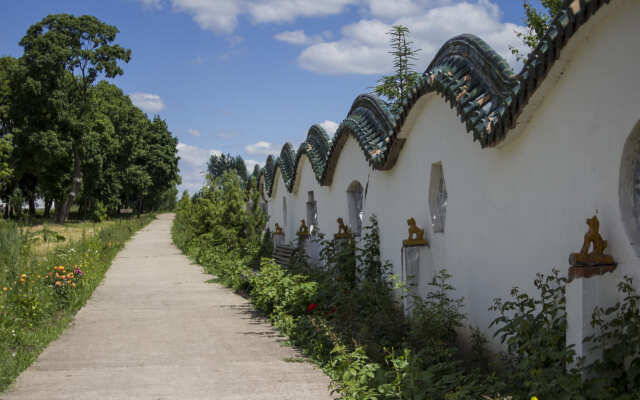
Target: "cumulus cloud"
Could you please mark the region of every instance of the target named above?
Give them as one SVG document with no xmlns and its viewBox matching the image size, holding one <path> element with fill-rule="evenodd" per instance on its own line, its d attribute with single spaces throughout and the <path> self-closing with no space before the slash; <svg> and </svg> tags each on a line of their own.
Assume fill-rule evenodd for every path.
<svg viewBox="0 0 640 400">
<path fill-rule="evenodd" d="M 293 31 L 284 31 L 274 35 L 274 39 L 296 45 L 310 45 L 310 44 L 322 42 L 322 38 L 319 34 L 311 37 L 305 34 L 304 30 L 295 30 Z"/>
<path fill-rule="evenodd" d="M 202 134 L 201 133 L 199 130 L 195 129 L 189 129 L 187 132 L 189 135 L 198 137 Z"/>
<path fill-rule="evenodd" d="M 192 193 L 200 189 L 203 185 L 205 181 L 207 162 L 212 154 L 220 155 L 222 153 L 217 150 L 201 148 L 183 143 L 178 143 L 177 148 L 180 159 L 179 164 L 182 180 L 181 190 L 187 190 Z"/>
<path fill-rule="evenodd" d="M 389 53 L 389 38 L 386 34 L 395 23 L 410 27 L 414 48 L 422 49 L 416 64 L 417 70 L 424 70 L 446 40 L 463 33 L 471 33 L 477 35 L 486 41 L 513 65 L 518 65 L 508 45 L 519 45 L 515 32 L 524 28 L 515 24 L 500 22 L 501 13 L 499 7 L 487 0 L 455 2 L 445 1 L 418 2 L 403 0 L 399 3 L 407 3 L 405 7 L 400 7 L 393 2 L 370 0 L 371 14 L 379 18 L 364 19 L 346 26 L 342 30 L 342 37 L 338 40 L 311 45 L 302 51 L 298 59 L 299 63 L 304 69 L 325 74 L 380 74 L 392 72 L 392 57 Z M 426 2 L 432 6 L 425 7 Z"/>
<path fill-rule="evenodd" d="M 248 8 L 250 13 L 256 22 L 275 22 L 292 21 L 299 17 L 311 17 L 331 15 L 341 13 L 347 5 L 359 3 L 359 0 L 324 0 L 320 1 L 298 0 L 264 0 L 262 1 L 249 1 Z"/>
<path fill-rule="evenodd" d="M 276 155 L 279 153 L 280 149 L 276 147 L 271 143 L 266 141 L 259 141 L 259 142 L 252 144 L 246 146 L 245 149 L 248 154 L 255 155 L 267 155 L 272 154 Z"/>
<path fill-rule="evenodd" d="M 290 22 L 300 17 L 311 17 L 333 15 L 341 13 L 349 4 L 359 4 L 363 0 L 324 0 L 320 1 L 298 0 L 170 0 L 173 10 L 190 14 L 195 22 L 199 24 L 202 29 L 209 30 L 220 33 L 232 33 L 237 26 L 239 16 L 248 14 L 255 23 Z M 161 8 L 163 0 L 138 0 L 147 7 Z"/>
<path fill-rule="evenodd" d="M 329 136 L 333 136 L 335 133 L 339 125 L 336 121 L 326 120 L 318 124 L 326 131 L 326 132 Z"/>
<path fill-rule="evenodd" d="M 163 101 L 159 95 L 155 94 L 146 93 L 140 92 L 136 92 L 129 95 L 130 98 L 134 105 L 138 107 L 144 111 L 150 113 L 157 113 L 162 111 L 165 109 L 165 105 Z"/>
<path fill-rule="evenodd" d="M 260 162 L 255 160 L 248 159 L 250 160 L 245 160 L 245 164 L 249 173 L 252 173 L 256 165 L 262 167 L 264 166 L 264 162 Z"/>
<path fill-rule="evenodd" d="M 343 13 L 352 6 L 357 8 L 363 19 L 342 28 L 340 37 L 331 41 L 326 34 L 310 36 L 302 30 L 283 31 L 273 36 L 277 40 L 307 47 L 299 54 L 298 63 L 302 68 L 322 74 L 370 74 L 375 75 L 389 73 L 392 69 L 392 57 L 389 53 L 389 37 L 385 34 L 394 24 L 403 24 L 410 28 L 414 47 L 422 49 L 416 64 L 417 70 L 423 70 L 446 40 L 461 33 L 476 34 L 485 40 L 514 66 L 519 66 L 509 48 L 509 44 L 521 48 L 521 42 L 515 35 L 516 30 L 521 31 L 524 27 L 502 21 L 500 8 L 490 0 L 327 0 L 319 1 L 299 0 L 138 0 L 147 5 L 160 5 L 162 1 L 170 2 L 175 11 L 188 13 L 204 29 L 220 33 L 232 34 L 236 28 L 240 17 L 248 17 L 255 23 L 273 23 L 290 22 L 301 17 L 310 18 Z M 233 48 L 239 37 L 231 37 L 229 44 Z M 227 59 L 230 53 L 221 57 Z"/>
</svg>

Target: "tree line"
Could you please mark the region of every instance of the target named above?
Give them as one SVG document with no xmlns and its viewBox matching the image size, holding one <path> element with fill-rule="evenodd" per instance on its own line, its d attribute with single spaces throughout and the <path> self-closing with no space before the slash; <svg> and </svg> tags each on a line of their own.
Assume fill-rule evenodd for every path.
<svg viewBox="0 0 640 400">
<path fill-rule="evenodd" d="M 35 215 L 37 200 L 43 200 L 45 216 L 49 216 L 54 204 L 56 222 L 61 223 L 66 220 L 73 205 L 77 205 L 81 217 L 101 218 L 119 213 L 122 208 L 131 208 L 138 212 L 172 206 L 175 202 L 180 177 L 178 173 L 177 139 L 171 134 L 165 121 L 157 116 L 150 118 L 132 103 L 122 90 L 107 80 L 123 74 L 121 64 L 130 61 L 131 51 L 114 43 L 119 30 L 94 16 L 50 15 L 30 27 L 19 43 L 24 50 L 21 57 L 0 57 L 0 198 L 5 205 L 4 216 L 20 215 L 24 202 L 28 203 L 30 214 Z"/>
</svg>

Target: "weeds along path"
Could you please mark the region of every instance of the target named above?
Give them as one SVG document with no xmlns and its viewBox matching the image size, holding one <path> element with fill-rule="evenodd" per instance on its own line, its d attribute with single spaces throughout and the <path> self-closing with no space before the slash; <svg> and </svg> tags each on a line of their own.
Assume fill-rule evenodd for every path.
<svg viewBox="0 0 640 400">
<path fill-rule="evenodd" d="M 200 267 L 191 263 L 171 242 L 170 233 L 173 214 L 164 214 L 138 233 L 117 256 L 102 285 L 98 287 L 85 307 L 79 311 L 72 326 L 43 352 L 35 363 L 22 374 L 7 392 L 0 394 L 0 399 L 80 399 L 275 399 L 330 399 L 327 376 L 308 362 L 291 362 L 300 359 L 294 350 L 281 344 L 285 340 L 263 319 L 253 314 L 246 300 L 220 285 L 205 283 L 211 277 L 203 273 Z"/>
</svg>

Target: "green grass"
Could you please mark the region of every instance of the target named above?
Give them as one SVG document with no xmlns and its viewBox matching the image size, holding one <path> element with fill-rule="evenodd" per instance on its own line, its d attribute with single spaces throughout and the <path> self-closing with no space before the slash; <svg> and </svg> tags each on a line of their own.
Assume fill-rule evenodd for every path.
<svg viewBox="0 0 640 400">
<path fill-rule="evenodd" d="M 73 241 L 66 241 L 64 245 L 55 247 L 43 255 L 33 253 L 34 242 L 31 235 L 15 223 L 0 221 L 0 391 L 5 390 L 23 370 L 27 368 L 50 342 L 58 337 L 71 322 L 75 314 L 85 303 L 102 280 L 113 259 L 124 244 L 134 233 L 154 219 L 154 215 L 145 215 L 141 217 L 112 221 Z M 65 270 L 61 275 L 65 275 L 78 268 L 83 272 L 65 280 L 56 278 L 53 267 L 64 266 Z M 61 281 L 57 287 L 55 281 Z"/>
</svg>

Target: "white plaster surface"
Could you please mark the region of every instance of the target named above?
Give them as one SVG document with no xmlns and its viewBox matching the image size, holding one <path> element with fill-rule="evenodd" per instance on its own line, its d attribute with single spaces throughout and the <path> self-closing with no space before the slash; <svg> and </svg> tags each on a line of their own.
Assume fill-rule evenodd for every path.
<svg viewBox="0 0 640 400">
<path fill-rule="evenodd" d="M 496 148 L 482 149 L 466 131 L 453 110 L 437 95 L 425 95 L 413 108 L 401 136 L 407 139 L 395 166 L 390 171 L 377 171 L 369 167 L 357 143 L 349 137 L 340 155 L 331 185 L 324 188 L 318 184 L 306 156 L 302 157 L 294 190 L 288 194 L 278 171 L 269 210 L 272 223 L 283 221 L 280 212 L 282 197 L 287 197 L 290 215 L 286 232 L 298 228 L 291 223 L 305 217 L 306 192 L 313 189 L 317 200 L 320 231 L 331 235 L 337 231 L 336 218 L 343 217 L 347 221 L 347 187 L 355 179 L 368 189 L 364 201 L 365 221 L 374 213 L 379 219 L 382 256 L 393 263 L 395 273 L 399 275 L 402 240 L 407 237 L 406 219 L 414 217 L 430 242 L 434 268 L 449 270 L 458 296 L 464 296 L 469 322 L 488 332 L 488 326 L 495 316 L 487 310 L 495 297 L 507 297 L 513 285 L 532 292 L 536 272 L 550 273 L 554 267 L 566 274 L 569 254 L 580 249 L 587 226 L 584 220 L 597 212 L 601 223 L 601 233 L 609 243 L 608 251 L 620 264 L 613 276 L 630 275 L 640 280 L 640 262 L 624 229 L 619 202 L 619 175 L 623 144 L 640 118 L 640 81 L 637 77 L 640 55 L 639 27 L 640 1 L 619 0 L 607 5 L 576 33 L 525 110 L 515 130 L 509 132 L 510 138 Z M 431 232 L 428 193 L 431 164 L 442 161 L 448 194 L 445 233 Z"/>
</svg>

